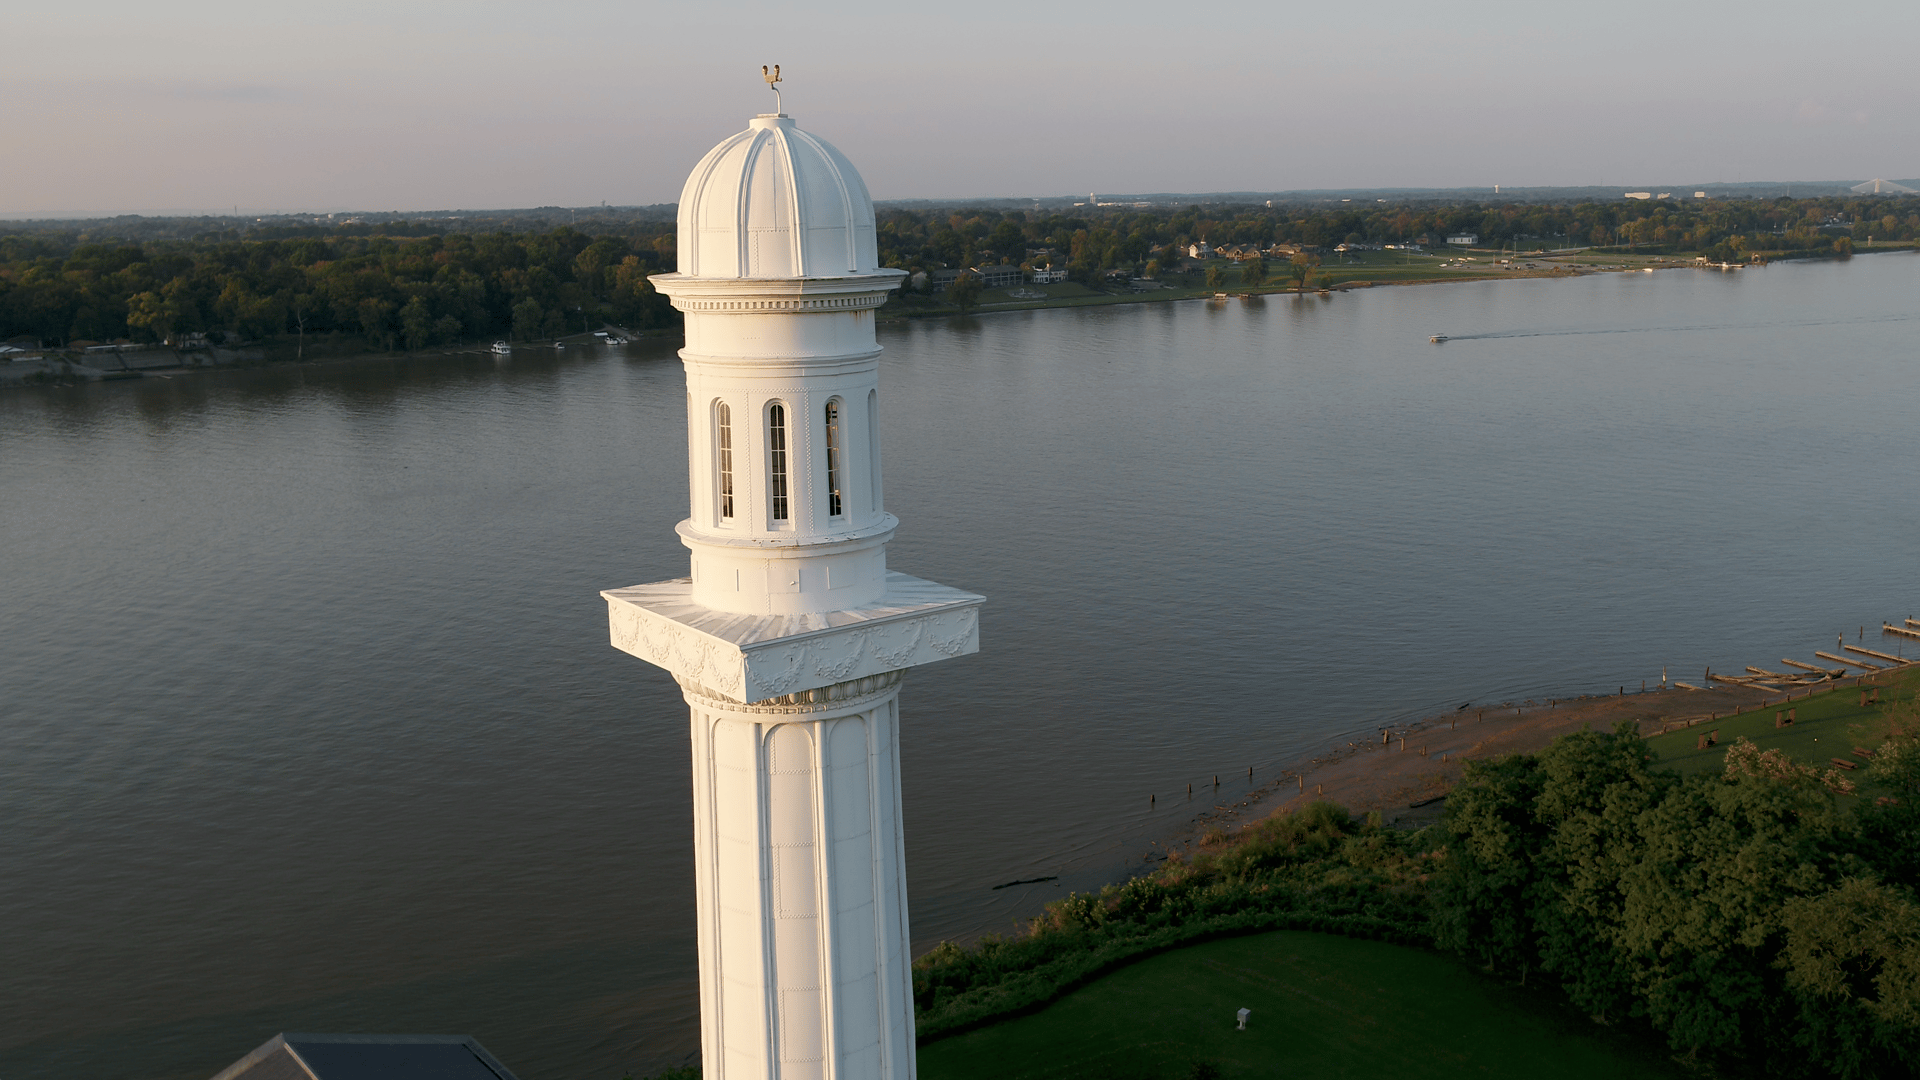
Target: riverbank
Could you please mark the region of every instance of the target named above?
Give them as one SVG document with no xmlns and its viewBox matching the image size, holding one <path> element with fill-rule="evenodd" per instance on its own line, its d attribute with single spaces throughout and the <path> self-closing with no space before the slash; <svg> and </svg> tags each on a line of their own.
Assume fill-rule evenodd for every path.
<svg viewBox="0 0 1920 1080">
<path fill-rule="evenodd" d="M 1803 252 L 1755 252 L 1757 261 L 1743 264 L 1716 264 L 1694 254 L 1644 254 L 1601 252 L 1583 248 L 1520 253 L 1481 249 L 1462 249 L 1434 252 L 1362 252 L 1333 258 L 1315 268 L 1312 287 L 1302 290 L 1285 278 L 1286 264 L 1272 264 L 1273 278 L 1259 286 L 1242 286 L 1232 263 L 1214 260 L 1226 272 L 1227 282 L 1217 287 L 1205 285 L 1204 271 L 1169 275 L 1163 280 L 1131 282 L 1102 289 L 1075 283 L 1027 284 L 982 290 L 968 314 L 1194 300 L 1226 300 L 1309 295 L 1328 296 L 1357 289 L 1479 281 L 1591 276 L 1595 274 L 1687 270 L 1721 273 L 1764 268 L 1771 261 L 1841 257 Z M 892 299 L 876 315 L 882 322 L 957 316 L 961 310 L 934 297 L 905 294 Z M 1913 244 L 1902 243 L 1853 252 L 1858 255 L 1917 250 Z"/>
<path fill-rule="evenodd" d="M 1194 818 L 1187 829 L 1170 840 L 1166 849 L 1192 845 L 1213 830 L 1241 828 L 1263 816 L 1292 812 L 1316 801 L 1332 801 L 1359 815 L 1377 812 L 1386 823 L 1413 828 L 1438 821 L 1448 792 L 1460 781 L 1468 763 L 1542 751 L 1558 737 L 1581 730 L 1609 731 L 1622 722 L 1635 723 L 1666 758 L 1721 757 L 1736 728 L 1764 746 L 1776 742 L 1804 764 L 1827 767 L 1827 753 L 1848 753 L 1848 726 L 1879 716 L 1880 702 L 1842 707 L 1853 691 L 1905 687 L 1920 673 L 1920 659 L 1893 659 L 1881 650 L 1839 645 L 1859 660 L 1835 661 L 1814 653 L 1830 666 L 1799 681 L 1759 681 L 1763 675 L 1709 676 L 1701 688 L 1681 683 L 1658 689 L 1620 688 L 1620 693 L 1489 705 L 1472 704 L 1409 724 L 1385 728 L 1369 740 L 1347 740 L 1291 767 L 1231 805 L 1218 806 Z M 1811 745 L 1819 736 L 1786 735 L 1791 727 L 1763 735 L 1773 712 L 1820 704 L 1820 720 L 1835 724 L 1826 750 Z M 1895 640 L 1912 631 L 1884 629 L 1881 636 Z M 1697 747 L 1697 739 L 1714 737 L 1707 747 Z"/>
<path fill-rule="evenodd" d="M 168 379 L 214 371 L 254 370 L 271 367 L 313 369 L 462 357 L 487 358 L 505 364 L 515 357 L 607 351 L 643 339 L 680 338 L 679 330 L 632 331 L 621 329 L 622 339 L 612 342 L 591 332 L 510 344 L 511 351 L 502 355 L 483 343 L 453 344 L 415 350 L 370 351 L 347 334 L 300 343 L 292 340 L 270 339 L 232 348 L 177 349 L 160 344 L 128 344 L 75 350 L 43 349 L 0 363 L 0 386 L 69 386 L 85 382 L 108 382 L 149 378 Z"/>
<path fill-rule="evenodd" d="M 891 322 L 1017 311 L 1195 300 L 1219 303 L 1287 296 L 1327 297 L 1354 290 L 1388 286 L 1567 277 L 1682 269 L 1718 273 L 1764 268 L 1768 261 L 1733 266 L 1706 263 L 1692 256 L 1595 253 L 1581 249 L 1516 254 L 1477 249 L 1430 253 L 1360 252 L 1316 267 L 1313 287 L 1303 290 L 1278 282 L 1249 287 L 1233 283 L 1216 288 L 1205 285 L 1202 273 L 1171 274 L 1168 279 L 1102 290 L 1075 283 L 1031 284 L 982 291 L 981 300 L 966 313 L 931 296 L 898 295 L 877 311 L 877 320 Z M 409 350 L 368 351 L 353 335 L 333 335 L 332 339 L 269 338 L 227 348 L 180 350 L 157 344 L 126 344 L 79 349 L 37 349 L 10 356 L 0 367 L 0 386 L 65 386 L 79 383 L 177 377 L 209 371 L 294 365 L 315 367 L 444 357 L 496 355 L 482 342 Z M 608 347 L 606 340 L 586 332 L 557 338 L 515 343 L 514 352 Z M 628 340 L 680 338 L 680 330 L 622 331 Z M 1920 250 L 1904 243 L 1860 251 L 1855 255 Z M 1770 253 L 1779 258 L 1808 259 L 1807 253 Z"/>
</svg>

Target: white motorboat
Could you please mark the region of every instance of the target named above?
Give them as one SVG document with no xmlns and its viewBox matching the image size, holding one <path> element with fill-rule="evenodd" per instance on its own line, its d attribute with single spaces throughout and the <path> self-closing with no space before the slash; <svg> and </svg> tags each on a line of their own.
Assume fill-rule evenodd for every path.
<svg viewBox="0 0 1920 1080">
<path fill-rule="evenodd" d="M 512 349 L 510 343 L 504 340 L 498 340 L 491 345 L 490 351 L 497 355 L 506 355 L 511 353 Z"/>
</svg>

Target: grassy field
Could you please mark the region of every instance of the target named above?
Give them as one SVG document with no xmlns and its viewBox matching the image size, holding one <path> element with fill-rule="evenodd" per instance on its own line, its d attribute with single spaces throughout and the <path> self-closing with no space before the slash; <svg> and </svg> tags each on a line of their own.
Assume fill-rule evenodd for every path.
<svg viewBox="0 0 1920 1080">
<path fill-rule="evenodd" d="M 1763 749 L 1780 748 L 1800 763 L 1825 767 L 1832 757 L 1851 758 L 1850 750 L 1857 745 L 1871 749 L 1885 739 L 1884 708 L 1896 699 L 1911 700 L 1920 685 L 1920 672 L 1906 671 L 1881 676 L 1881 704 L 1860 707 L 1858 688 L 1848 685 L 1809 697 L 1795 697 L 1790 705 L 1776 705 L 1648 738 L 1649 745 L 1659 753 L 1661 765 L 1686 773 L 1723 769 L 1726 748 L 1742 735 Z M 1797 711 L 1796 723 L 1791 728 L 1775 729 L 1775 713 L 1789 706 Z M 1717 744 L 1704 750 L 1696 748 L 1700 734 L 1718 730 Z"/>
<path fill-rule="evenodd" d="M 921 1080 L 1049 1078 L 1100 1080 L 1187 1080 L 1197 1062 L 1211 1062 L 1224 1080 L 1246 1077 L 1380 1078 L 1495 1078 L 1573 1080 L 1682 1076 L 1655 1041 L 1617 1035 L 1544 1000 L 1542 994 L 1504 985 L 1449 957 L 1403 946 L 1296 931 L 1281 931 L 1187 947 L 1152 957 L 1097 980 L 1036 1013 L 930 1043 L 917 1055 Z M 1247 1031 L 1235 1030 L 1237 1008 L 1251 1009 Z"/>
</svg>

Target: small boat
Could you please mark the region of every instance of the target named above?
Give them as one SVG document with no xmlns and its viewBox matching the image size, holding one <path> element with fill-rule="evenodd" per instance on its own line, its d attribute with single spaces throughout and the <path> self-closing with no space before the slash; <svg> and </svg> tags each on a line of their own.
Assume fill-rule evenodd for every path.
<svg viewBox="0 0 1920 1080">
<path fill-rule="evenodd" d="M 564 342 L 560 340 L 554 340 L 553 347 L 557 350 L 563 350 L 565 346 Z"/>
<path fill-rule="evenodd" d="M 1449 336 L 1444 334 L 1436 334 L 1429 339 L 1433 343 L 1443 343 L 1449 340 Z"/>
<path fill-rule="evenodd" d="M 498 340 L 491 345 L 490 351 L 497 355 L 506 355 L 511 353 L 512 349 L 511 345 L 505 340 Z"/>
</svg>

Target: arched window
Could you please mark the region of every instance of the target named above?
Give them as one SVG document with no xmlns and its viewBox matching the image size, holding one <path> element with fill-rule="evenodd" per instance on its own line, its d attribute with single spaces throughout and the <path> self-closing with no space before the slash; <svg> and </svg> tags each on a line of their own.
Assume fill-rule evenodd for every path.
<svg viewBox="0 0 1920 1080">
<path fill-rule="evenodd" d="M 871 512 L 878 515 L 883 509 L 880 461 L 879 430 L 877 416 L 877 390 L 870 390 L 866 417 L 868 438 L 867 442 L 868 462 L 867 470 L 869 479 Z"/>
<path fill-rule="evenodd" d="M 732 519 L 734 514 L 733 453 L 730 416 L 730 406 L 725 402 L 718 402 L 714 414 L 717 445 L 717 460 L 721 519 Z"/>
<path fill-rule="evenodd" d="M 768 408 L 768 421 L 770 520 L 781 522 L 789 520 L 787 429 L 784 405 L 776 402 Z"/>
<path fill-rule="evenodd" d="M 843 495 L 841 485 L 844 470 L 843 459 L 844 455 L 840 403 L 838 399 L 831 399 L 825 405 L 826 486 L 828 498 L 828 513 L 830 517 L 843 516 Z"/>
</svg>

